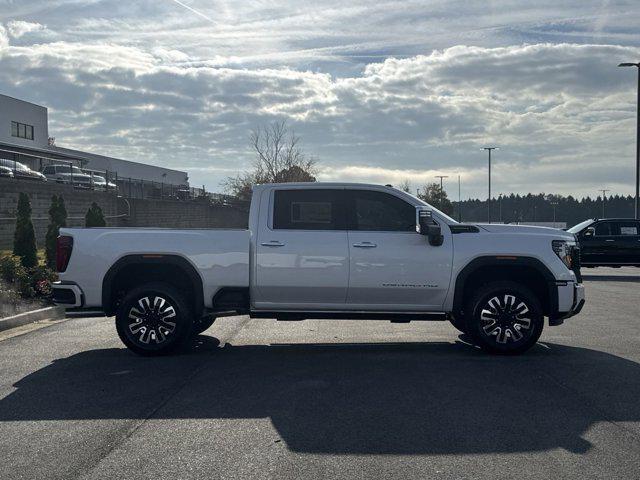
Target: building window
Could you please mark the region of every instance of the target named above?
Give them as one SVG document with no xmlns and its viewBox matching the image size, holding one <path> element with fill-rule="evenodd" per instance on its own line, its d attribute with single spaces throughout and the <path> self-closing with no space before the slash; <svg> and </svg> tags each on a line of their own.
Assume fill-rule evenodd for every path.
<svg viewBox="0 0 640 480">
<path fill-rule="evenodd" d="M 11 135 L 14 137 L 22 138 L 30 140 L 34 140 L 34 127 L 30 125 L 12 121 L 11 124 Z"/>
</svg>

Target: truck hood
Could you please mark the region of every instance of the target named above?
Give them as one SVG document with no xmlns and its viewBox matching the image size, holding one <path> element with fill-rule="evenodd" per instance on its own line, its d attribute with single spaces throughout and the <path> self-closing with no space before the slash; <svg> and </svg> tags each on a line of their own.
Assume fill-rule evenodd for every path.
<svg viewBox="0 0 640 480">
<path fill-rule="evenodd" d="M 548 227 L 520 225 L 496 224 L 475 224 L 480 228 L 490 233 L 503 234 L 541 235 L 547 237 L 553 237 L 559 239 L 570 240 L 574 240 L 575 238 L 573 234 L 562 230 Z"/>
</svg>

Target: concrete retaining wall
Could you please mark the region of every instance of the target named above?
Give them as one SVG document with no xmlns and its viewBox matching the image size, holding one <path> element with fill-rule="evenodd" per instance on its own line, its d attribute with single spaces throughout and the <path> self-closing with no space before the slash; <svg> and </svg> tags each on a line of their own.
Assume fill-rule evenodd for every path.
<svg viewBox="0 0 640 480">
<path fill-rule="evenodd" d="M 45 236 L 49 220 L 48 212 L 53 194 L 60 195 L 64 198 L 69 219 L 67 221 L 68 226 L 84 226 L 84 217 L 92 202 L 98 203 L 106 216 L 117 216 L 118 200 L 115 194 L 111 193 L 79 190 L 66 185 L 49 182 L 45 183 L 33 181 L 8 179 L 0 178 L 0 249 L 11 249 L 13 245 L 13 238 L 15 227 L 15 217 L 19 193 L 23 192 L 30 196 L 32 211 L 32 219 L 36 233 L 36 239 L 39 248 L 43 248 Z M 108 226 L 116 226 L 116 221 L 108 221 Z"/>
<path fill-rule="evenodd" d="M 214 206 L 196 201 L 149 200 L 145 199 L 120 199 L 120 213 L 127 213 L 130 206 L 130 215 L 120 217 L 119 226 L 144 227 L 182 228 L 247 228 L 248 213 L 232 207 Z"/>
<path fill-rule="evenodd" d="M 65 185 L 0 178 L 0 249 L 12 249 L 15 226 L 15 215 L 19 193 L 27 193 L 31 199 L 32 215 L 38 247 L 43 249 L 46 230 L 49 222 L 48 213 L 52 195 L 63 195 L 69 217 L 68 226 L 84 226 L 84 217 L 91 203 L 95 201 L 103 210 L 109 227 L 115 227 L 213 228 L 247 228 L 248 212 L 234 207 L 218 206 L 192 201 L 159 200 L 151 199 L 127 199 L 118 197 L 113 193 L 77 190 Z"/>
</svg>

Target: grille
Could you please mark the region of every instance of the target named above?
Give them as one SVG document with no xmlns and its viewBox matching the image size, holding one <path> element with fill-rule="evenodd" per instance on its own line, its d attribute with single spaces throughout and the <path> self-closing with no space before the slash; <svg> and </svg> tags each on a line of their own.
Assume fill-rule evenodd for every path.
<svg viewBox="0 0 640 480">
<path fill-rule="evenodd" d="M 574 273 L 578 282 L 582 282 L 582 278 L 580 268 L 581 268 L 580 249 L 578 246 L 574 246 L 571 251 L 572 265 L 571 269 Z"/>
</svg>

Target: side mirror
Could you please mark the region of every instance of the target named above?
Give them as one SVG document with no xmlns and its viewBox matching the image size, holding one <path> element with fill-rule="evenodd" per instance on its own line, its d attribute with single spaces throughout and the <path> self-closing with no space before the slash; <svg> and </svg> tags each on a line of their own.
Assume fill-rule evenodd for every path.
<svg viewBox="0 0 640 480">
<path fill-rule="evenodd" d="M 417 211 L 417 223 L 416 228 L 419 233 L 427 237 L 430 245 L 434 246 L 438 246 L 442 245 L 444 238 L 441 231 L 441 227 L 433 219 L 431 211 L 418 208 Z"/>
<path fill-rule="evenodd" d="M 588 227 L 583 233 L 583 237 L 589 238 L 587 237 L 593 237 L 595 234 L 595 228 L 593 227 Z"/>
</svg>

